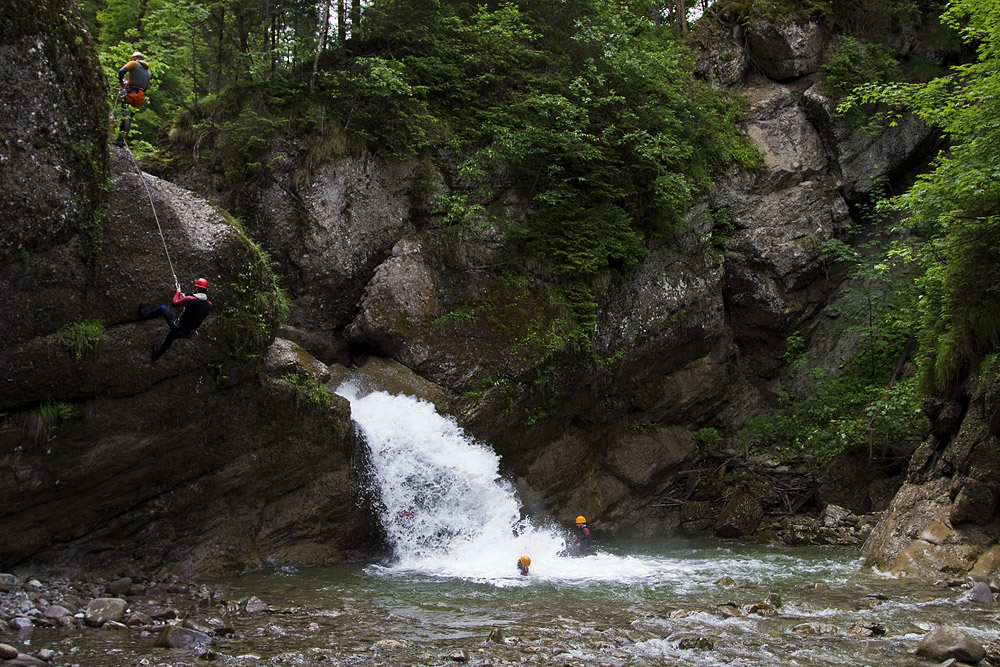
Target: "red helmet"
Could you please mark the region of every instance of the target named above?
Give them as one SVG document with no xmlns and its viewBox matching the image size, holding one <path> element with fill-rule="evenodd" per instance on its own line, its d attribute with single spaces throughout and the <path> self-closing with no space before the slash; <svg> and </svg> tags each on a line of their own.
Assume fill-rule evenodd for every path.
<svg viewBox="0 0 1000 667">
<path fill-rule="evenodd" d="M 203 278 L 198 278 L 194 283 L 196 287 L 204 289 L 208 289 L 208 283 L 207 279 Z"/>
</svg>

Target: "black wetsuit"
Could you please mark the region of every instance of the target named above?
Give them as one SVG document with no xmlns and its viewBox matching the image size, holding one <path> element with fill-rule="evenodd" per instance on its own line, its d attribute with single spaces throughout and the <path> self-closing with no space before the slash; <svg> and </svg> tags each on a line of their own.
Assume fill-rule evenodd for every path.
<svg viewBox="0 0 1000 667">
<path fill-rule="evenodd" d="M 158 346 L 154 346 L 152 357 L 154 361 L 167 351 L 176 338 L 190 338 L 210 313 L 212 309 L 212 304 L 203 293 L 187 296 L 177 291 L 172 300 L 172 305 L 185 308 L 183 314 L 179 319 L 175 313 L 164 305 L 144 314 L 143 319 L 149 319 L 162 316 L 167 323 L 170 329 L 164 341 Z"/>
</svg>

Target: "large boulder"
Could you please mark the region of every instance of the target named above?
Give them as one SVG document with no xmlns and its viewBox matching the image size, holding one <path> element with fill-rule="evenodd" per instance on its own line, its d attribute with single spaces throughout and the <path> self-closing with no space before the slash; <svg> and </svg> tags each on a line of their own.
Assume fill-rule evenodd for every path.
<svg viewBox="0 0 1000 667">
<path fill-rule="evenodd" d="M 751 493 L 743 492 L 730 499 L 723 508 L 716 521 L 715 532 L 719 537 L 730 538 L 742 537 L 753 534 L 759 525 L 763 516 L 763 508 L 758 498 Z"/>
<path fill-rule="evenodd" d="M 232 354 L 262 356 L 277 324 L 277 310 L 262 310 L 259 322 L 244 316 L 255 297 L 267 303 L 272 277 L 252 243 L 207 203 L 179 187 L 138 171 L 125 149 L 116 148 L 112 163 L 114 195 L 105 210 L 101 244 L 95 255 L 95 266 L 89 269 L 73 255 L 79 244 L 74 240 L 35 253 L 27 263 L 8 264 L 0 273 L 0 293 L 8 310 L 19 314 L 0 325 L 0 365 L 9 370 L 0 382 L 0 409 L 22 407 L 45 401 L 78 401 L 94 396 L 128 396 L 140 391 L 156 379 L 226 361 Z M 138 303 L 170 305 L 175 271 L 184 291 L 192 291 L 196 277 L 208 277 L 210 297 L 218 305 L 194 339 L 179 341 L 154 367 L 149 367 L 151 344 L 162 341 L 167 331 L 163 321 L 136 322 Z"/>
<path fill-rule="evenodd" d="M 90 626 L 99 627 L 110 621 L 116 622 L 120 622 L 124 615 L 127 605 L 126 599 L 118 598 L 97 598 L 89 602 L 84 613 L 84 622 Z"/>
<path fill-rule="evenodd" d="M 974 389 L 965 398 L 967 409 L 956 418 L 948 409 L 935 412 L 952 426 L 934 429 L 944 440 L 932 433 L 911 458 L 906 481 L 864 546 L 865 563 L 895 574 L 931 578 L 970 573 L 977 579 L 986 580 L 995 572 L 1000 560 L 996 557 L 995 546 L 1000 539 L 1000 517 L 997 512 L 996 480 L 1000 474 L 1000 447 L 997 440 L 997 397 L 1000 393 L 1000 377 L 993 369 L 973 384 Z"/>
<path fill-rule="evenodd" d="M 938 626 L 926 634 L 916 650 L 916 654 L 922 657 L 939 662 L 954 660 L 967 664 L 978 664 L 986 655 L 986 649 L 967 632 L 959 628 L 951 626 Z"/>
<path fill-rule="evenodd" d="M 818 22 L 791 22 L 779 23 L 760 17 L 750 19 L 746 26 L 746 36 L 750 47 L 752 61 L 767 77 L 776 81 L 785 81 L 817 72 L 822 64 L 829 40 L 829 31 Z"/>
</svg>

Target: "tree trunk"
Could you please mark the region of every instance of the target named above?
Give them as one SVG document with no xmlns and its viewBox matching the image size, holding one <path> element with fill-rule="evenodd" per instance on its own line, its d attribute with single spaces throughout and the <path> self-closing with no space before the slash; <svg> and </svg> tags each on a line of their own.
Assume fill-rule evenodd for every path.
<svg viewBox="0 0 1000 667">
<path fill-rule="evenodd" d="M 224 5 L 220 4 L 218 8 L 216 39 L 216 64 L 213 72 L 209 74 L 208 92 L 211 94 L 219 91 L 222 87 L 222 74 L 225 64 L 224 60 L 225 48 L 224 42 L 225 38 L 225 25 L 226 9 Z"/>
<path fill-rule="evenodd" d="M 350 18 L 352 37 L 359 28 L 361 17 L 361 0 L 351 0 L 351 7 Z"/>
<path fill-rule="evenodd" d="M 675 5 L 678 28 L 681 35 L 686 35 L 688 31 L 687 18 L 686 19 L 687 9 L 686 0 L 676 0 Z"/>
<path fill-rule="evenodd" d="M 320 55 L 324 48 L 327 34 L 329 19 L 331 0 L 326 0 L 324 4 L 322 16 L 320 23 L 320 32 L 314 57 L 312 69 L 309 82 L 309 91 L 311 95 L 314 92 L 315 86 L 315 81 Z"/>
<path fill-rule="evenodd" d="M 343 45 L 346 40 L 346 36 L 347 30 L 346 26 L 347 12 L 346 0 L 337 0 L 337 27 L 338 43 Z"/>
</svg>

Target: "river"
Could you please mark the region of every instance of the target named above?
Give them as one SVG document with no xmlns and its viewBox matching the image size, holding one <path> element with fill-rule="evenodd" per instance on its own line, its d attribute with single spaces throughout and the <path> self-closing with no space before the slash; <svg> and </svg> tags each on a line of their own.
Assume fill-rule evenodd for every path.
<svg viewBox="0 0 1000 667">
<path fill-rule="evenodd" d="M 253 616 L 235 614 L 228 621 L 233 632 L 217 639 L 209 656 L 219 665 L 447 665 L 460 659 L 474 665 L 794 665 L 928 665 L 912 653 L 927 630 L 942 624 L 961 626 L 985 646 L 997 635 L 997 607 L 966 601 L 964 589 L 888 577 L 863 567 L 856 552 L 822 548 L 782 548 L 713 541 L 670 540 L 610 541 L 595 533 L 593 552 L 579 557 L 568 553 L 569 532 L 556 522 L 523 516 L 513 487 L 499 474 L 499 458 L 491 448 L 468 437 L 452 418 L 437 414 L 429 403 L 345 385 L 338 392 L 350 400 L 355 421 L 368 446 L 371 486 L 389 550 L 383 559 L 303 570 L 281 567 L 209 583 L 229 601 L 244 601 L 255 595 L 272 606 L 270 612 Z M 154 647 L 152 636 L 91 633 L 80 638 L 68 665 L 202 665 L 201 653 Z M 532 561 L 527 577 L 519 574 L 515 561 L 526 554 Z"/>
</svg>

